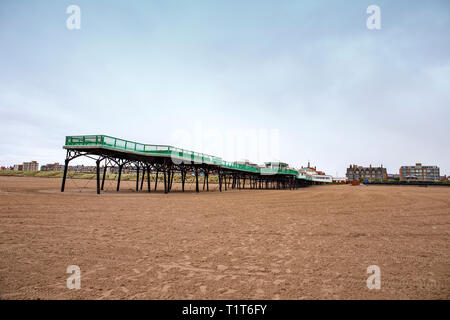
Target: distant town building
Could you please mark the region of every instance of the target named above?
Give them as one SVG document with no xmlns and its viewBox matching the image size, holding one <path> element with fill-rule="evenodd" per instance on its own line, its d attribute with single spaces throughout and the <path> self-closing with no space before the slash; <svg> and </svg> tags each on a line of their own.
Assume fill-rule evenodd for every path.
<svg viewBox="0 0 450 320">
<path fill-rule="evenodd" d="M 127 174 L 136 173 L 136 169 L 133 167 L 123 167 L 122 169 L 122 173 L 125 174 Z M 107 172 L 110 173 L 114 174 L 118 174 L 119 170 L 119 167 L 117 166 L 108 166 L 107 168 Z M 103 166 L 101 168 L 103 171 Z"/>
<path fill-rule="evenodd" d="M 416 166 L 402 166 L 399 171 L 400 175 L 400 180 L 403 181 L 440 181 L 440 171 L 439 167 L 435 166 L 424 166 L 420 163 L 416 163 Z"/>
<path fill-rule="evenodd" d="M 109 166 L 107 167 L 107 171 L 108 173 L 112 173 L 114 174 L 119 172 L 119 167 L 117 166 Z"/>
<path fill-rule="evenodd" d="M 39 165 L 37 161 L 33 161 L 29 162 L 24 162 L 23 165 L 23 171 L 38 171 L 39 169 Z"/>
<path fill-rule="evenodd" d="M 298 170 L 299 174 L 300 177 L 304 177 L 307 178 L 312 181 L 317 182 L 329 183 L 333 182 L 333 180 L 332 176 L 328 175 L 325 174 L 325 172 L 317 170 L 316 166 L 312 167 L 308 161 L 308 165 L 307 167 L 303 167 L 303 166 Z"/>
<path fill-rule="evenodd" d="M 68 171 L 70 172 L 87 173 L 95 173 L 96 171 L 96 166 L 88 166 L 80 165 L 77 165 L 73 166 L 68 166 Z"/>
<path fill-rule="evenodd" d="M 25 162 L 22 164 L 15 164 L 12 169 L 15 171 L 37 171 L 39 170 L 39 166 L 38 162 L 34 161 L 30 161 L 32 162 Z"/>
<path fill-rule="evenodd" d="M 16 171 L 23 171 L 23 164 L 15 164 L 13 170 Z"/>
<path fill-rule="evenodd" d="M 400 179 L 400 175 L 398 174 L 388 174 L 387 177 L 388 180 L 398 180 Z"/>
<path fill-rule="evenodd" d="M 344 184 L 347 183 L 348 180 L 347 177 L 332 177 L 332 182 L 336 183 L 340 183 Z"/>
<path fill-rule="evenodd" d="M 329 183 L 333 182 L 332 180 L 332 176 L 327 175 L 313 174 L 311 175 L 312 181 L 317 182 Z"/>
<path fill-rule="evenodd" d="M 54 164 L 50 164 L 42 165 L 41 167 L 41 171 L 63 171 L 64 169 L 64 165 L 57 163 L 52 163 Z"/>
<path fill-rule="evenodd" d="M 363 181 L 367 181 L 371 182 L 376 181 L 383 181 L 387 180 L 387 170 L 382 165 L 379 167 L 372 167 L 372 164 L 368 167 L 358 166 L 354 164 L 347 168 L 347 172 L 346 175 L 349 181 L 355 181 L 353 180 Z"/>
</svg>

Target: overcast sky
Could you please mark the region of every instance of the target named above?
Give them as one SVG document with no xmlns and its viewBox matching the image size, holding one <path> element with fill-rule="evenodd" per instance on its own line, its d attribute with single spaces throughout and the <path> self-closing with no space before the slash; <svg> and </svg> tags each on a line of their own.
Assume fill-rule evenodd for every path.
<svg viewBox="0 0 450 320">
<path fill-rule="evenodd" d="M 163 1 L 2 1 L 0 6 L 0 165 L 8 165 L 36 159 L 41 164 L 64 161 L 65 153 L 62 148 L 66 135 L 105 134 L 145 143 L 173 145 L 223 157 L 227 160 L 249 159 L 256 162 L 278 159 L 297 167 L 310 163 L 330 174 L 343 176 L 349 164 L 384 165 L 390 173 L 397 173 L 400 165 L 412 165 L 416 162 L 440 166 L 442 174 L 450 174 L 450 1 L 299 1 L 233 1 L 229 0 Z M 66 8 L 73 3 L 81 8 L 81 30 L 68 30 Z M 381 8 L 381 30 L 368 30 L 366 8 L 373 3 Z"/>
</svg>

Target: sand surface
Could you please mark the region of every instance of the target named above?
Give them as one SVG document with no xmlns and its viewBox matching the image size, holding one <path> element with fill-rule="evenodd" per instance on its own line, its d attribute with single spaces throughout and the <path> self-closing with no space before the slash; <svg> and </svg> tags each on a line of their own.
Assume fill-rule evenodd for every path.
<svg viewBox="0 0 450 320">
<path fill-rule="evenodd" d="M 316 186 L 295 190 L 249 190 L 201 193 L 161 193 L 133 192 L 134 181 L 124 182 L 120 193 L 113 192 L 114 183 L 107 181 L 105 194 L 95 195 L 95 181 L 68 180 L 66 193 L 59 193 L 61 179 L 14 177 L 0 177 L 0 299 L 337 299 L 411 299 L 450 299 L 450 188 L 439 187 L 359 186 Z M 81 270 L 81 290 L 69 290 L 66 285 L 68 265 L 78 265 Z M 366 285 L 368 265 L 378 265 L 381 271 L 381 290 L 369 290 Z"/>
</svg>

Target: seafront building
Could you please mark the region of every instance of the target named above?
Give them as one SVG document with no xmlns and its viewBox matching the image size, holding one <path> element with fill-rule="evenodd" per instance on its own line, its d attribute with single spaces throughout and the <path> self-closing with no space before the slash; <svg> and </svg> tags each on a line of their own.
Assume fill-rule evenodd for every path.
<svg viewBox="0 0 450 320">
<path fill-rule="evenodd" d="M 317 170 L 316 166 L 312 167 L 308 161 L 308 165 L 307 167 L 303 167 L 303 165 L 298 171 L 300 176 L 307 178 L 312 181 L 316 182 L 331 183 L 333 182 L 333 177 L 330 175 L 326 175 L 325 172 Z"/>
<path fill-rule="evenodd" d="M 415 166 L 402 166 L 399 171 L 400 177 L 400 181 L 440 181 L 440 170 L 438 166 L 424 166 L 420 163 L 417 162 Z"/>
<path fill-rule="evenodd" d="M 398 180 L 400 179 L 400 175 L 398 174 L 389 174 L 388 172 L 387 176 L 387 180 L 393 181 Z"/>
<path fill-rule="evenodd" d="M 348 181 L 352 181 L 356 180 L 361 181 L 367 181 L 371 182 L 376 181 L 387 181 L 387 170 L 382 165 L 379 167 L 374 167 L 371 165 L 368 167 L 359 166 L 354 164 L 349 166 L 346 174 Z"/>
<path fill-rule="evenodd" d="M 42 165 L 41 167 L 41 171 L 63 171 L 65 166 L 59 163 L 52 163 L 54 164 L 50 164 Z"/>
<path fill-rule="evenodd" d="M 348 180 L 348 178 L 346 177 L 332 177 L 332 181 L 333 183 L 346 184 Z"/>
<path fill-rule="evenodd" d="M 23 164 L 18 164 L 14 165 L 13 170 L 16 171 L 38 171 L 39 169 L 39 163 L 36 161 L 32 161 L 30 162 L 23 162 Z"/>
<path fill-rule="evenodd" d="M 23 165 L 23 171 L 39 171 L 39 163 L 36 161 L 32 161 L 30 162 L 24 162 Z"/>
</svg>

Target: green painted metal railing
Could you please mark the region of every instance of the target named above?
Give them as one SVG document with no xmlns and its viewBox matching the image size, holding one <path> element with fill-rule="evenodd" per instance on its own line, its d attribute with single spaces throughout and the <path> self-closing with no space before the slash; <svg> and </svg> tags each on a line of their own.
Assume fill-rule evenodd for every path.
<svg viewBox="0 0 450 320">
<path fill-rule="evenodd" d="M 158 155 L 162 156 L 175 157 L 181 160 L 192 161 L 199 163 L 202 163 L 219 165 L 223 162 L 221 158 L 201 153 L 186 150 L 166 145 L 156 145 L 144 144 L 122 139 L 104 135 L 88 135 L 84 136 L 67 136 L 65 146 L 95 146 L 122 151 L 128 151 L 150 155 Z"/>
<path fill-rule="evenodd" d="M 272 175 L 276 174 L 293 175 L 299 178 L 296 170 L 291 169 L 269 168 L 263 168 L 230 162 L 222 160 L 222 158 L 170 146 L 166 145 L 157 145 L 143 144 L 131 141 L 104 135 L 85 135 L 81 136 L 66 136 L 65 147 L 78 146 L 96 146 L 109 149 L 123 151 L 129 151 L 149 155 L 173 157 L 187 161 L 192 161 L 196 163 L 202 163 L 216 165 L 226 168 L 265 175 Z M 299 179 L 304 179 L 303 177 Z"/>
<path fill-rule="evenodd" d="M 221 165 L 219 166 L 226 168 L 243 171 L 255 173 L 260 173 L 260 169 L 259 167 L 249 166 L 248 165 L 233 163 L 235 162 L 222 161 Z"/>
</svg>

